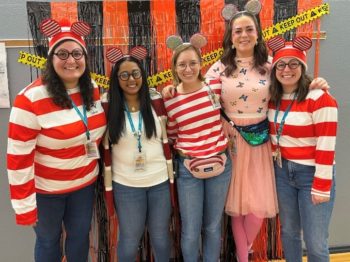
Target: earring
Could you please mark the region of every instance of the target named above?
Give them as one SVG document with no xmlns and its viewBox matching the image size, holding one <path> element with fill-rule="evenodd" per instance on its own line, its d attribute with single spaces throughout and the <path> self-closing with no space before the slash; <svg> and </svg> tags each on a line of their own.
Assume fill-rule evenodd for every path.
<svg viewBox="0 0 350 262">
<path fill-rule="evenodd" d="M 235 48 L 234 44 L 233 43 L 231 47 L 233 51 Z"/>
<path fill-rule="evenodd" d="M 257 38 L 255 46 L 256 45 L 257 47 L 258 44 L 258 40 Z"/>
</svg>

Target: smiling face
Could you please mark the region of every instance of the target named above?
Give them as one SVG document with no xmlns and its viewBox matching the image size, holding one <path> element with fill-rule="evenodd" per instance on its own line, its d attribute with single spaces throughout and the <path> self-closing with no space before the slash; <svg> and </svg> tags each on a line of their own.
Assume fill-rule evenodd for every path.
<svg viewBox="0 0 350 262">
<path fill-rule="evenodd" d="M 253 56 L 255 44 L 257 43 L 258 35 L 256 27 L 253 19 L 248 16 L 241 16 L 231 22 L 232 24 L 231 40 L 236 50 L 237 57 L 248 57 Z"/>
<path fill-rule="evenodd" d="M 137 96 L 140 89 L 142 85 L 142 77 L 141 70 L 138 65 L 134 62 L 130 61 L 124 61 L 122 64 L 121 62 L 118 72 L 117 71 L 119 84 L 123 92 L 126 97 L 133 97 Z"/>
<path fill-rule="evenodd" d="M 185 85 L 193 83 L 200 81 L 199 76 L 201 67 L 200 62 L 200 58 L 196 52 L 192 49 L 188 49 L 180 53 L 176 60 L 175 67 L 175 72 L 180 81 Z"/>
<path fill-rule="evenodd" d="M 66 89 L 74 88 L 78 85 L 79 79 L 83 74 L 86 68 L 86 64 L 85 55 L 83 55 L 80 59 L 76 59 L 70 54 L 66 60 L 60 59 L 58 55 L 53 55 L 52 62 L 54 68 L 57 74 L 61 79 Z M 64 52 L 69 52 L 67 53 L 76 52 L 83 52 L 82 48 L 79 44 L 74 41 L 66 41 L 59 45 L 58 45 L 54 52 L 56 54 Z"/>
<path fill-rule="evenodd" d="M 286 57 L 281 59 L 276 63 L 276 76 L 277 80 L 281 83 L 284 93 L 290 93 L 294 92 L 297 88 L 298 86 L 298 82 L 301 77 L 302 72 L 302 68 L 301 63 L 297 59 L 290 57 Z"/>
</svg>

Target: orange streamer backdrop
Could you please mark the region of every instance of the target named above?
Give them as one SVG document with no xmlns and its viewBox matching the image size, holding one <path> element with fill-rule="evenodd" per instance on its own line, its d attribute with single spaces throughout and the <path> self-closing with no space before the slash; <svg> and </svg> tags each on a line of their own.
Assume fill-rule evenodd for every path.
<svg viewBox="0 0 350 262">
<path fill-rule="evenodd" d="M 105 53 L 110 46 L 116 46 L 122 50 L 123 54 L 128 54 L 129 38 L 129 27 L 128 14 L 127 1 L 104 1 L 103 6 L 103 29 Z M 110 62 L 105 58 L 105 65 L 106 73 L 109 77 L 112 66 Z"/>
</svg>

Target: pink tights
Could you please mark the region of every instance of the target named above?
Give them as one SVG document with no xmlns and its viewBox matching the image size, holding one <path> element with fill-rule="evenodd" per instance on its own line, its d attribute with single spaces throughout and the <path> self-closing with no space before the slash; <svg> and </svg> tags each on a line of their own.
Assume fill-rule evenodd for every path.
<svg viewBox="0 0 350 262">
<path fill-rule="evenodd" d="M 231 218 L 232 224 L 232 229 L 236 247 L 236 251 L 237 257 L 239 262 L 248 262 L 248 252 L 253 242 L 260 230 L 263 220 L 262 218 L 259 218 L 252 214 L 249 214 L 244 216 L 235 216 Z"/>
</svg>

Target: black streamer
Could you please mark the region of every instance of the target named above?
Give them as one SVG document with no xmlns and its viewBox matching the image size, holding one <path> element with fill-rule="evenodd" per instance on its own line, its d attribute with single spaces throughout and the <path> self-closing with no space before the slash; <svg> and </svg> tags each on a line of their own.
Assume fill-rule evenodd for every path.
<svg viewBox="0 0 350 262">
<path fill-rule="evenodd" d="M 88 1 L 84 2 L 78 2 L 78 20 L 86 22 L 91 25 L 91 32 L 85 39 L 89 56 L 89 67 L 92 72 L 104 75 L 105 74 L 104 65 L 103 40 L 103 2 L 99 1 Z"/>
<path fill-rule="evenodd" d="M 28 23 L 33 40 L 33 43 L 35 54 L 42 57 L 47 57 L 48 49 L 48 43 L 47 39 L 40 31 L 39 26 L 42 21 L 51 17 L 51 7 L 49 2 L 27 2 L 27 9 Z"/>
<path fill-rule="evenodd" d="M 184 42 L 189 42 L 191 36 L 196 33 L 200 32 L 200 16 L 201 18 L 200 11 L 200 0 L 176 0 L 175 5 L 177 20 L 177 26 L 178 34 L 180 35 Z"/>
<path fill-rule="evenodd" d="M 129 29 L 129 51 L 132 47 L 139 46 L 144 46 L 148 51 L 152 50 L 152 37 L 151 26 L 150 1 L 128 1 Z M 147 57 L 143 62 L 143 65 L 146 71 L 147 75 L 151 75 L 151 57 L 149 53 Z"/>
<path fill-rule="evenodd" d="M 297 15 L 297 11 L 298 1 L 296 0 L 275 0 L 274 3 L 274 24 L 275 24 L 289 18 L 294 16 Z M 293 29 L 284 33 L 283 36 L 284 39 L 289 40 L 293 39 L 296 34 L 296 28 Z"/>
</svg>

